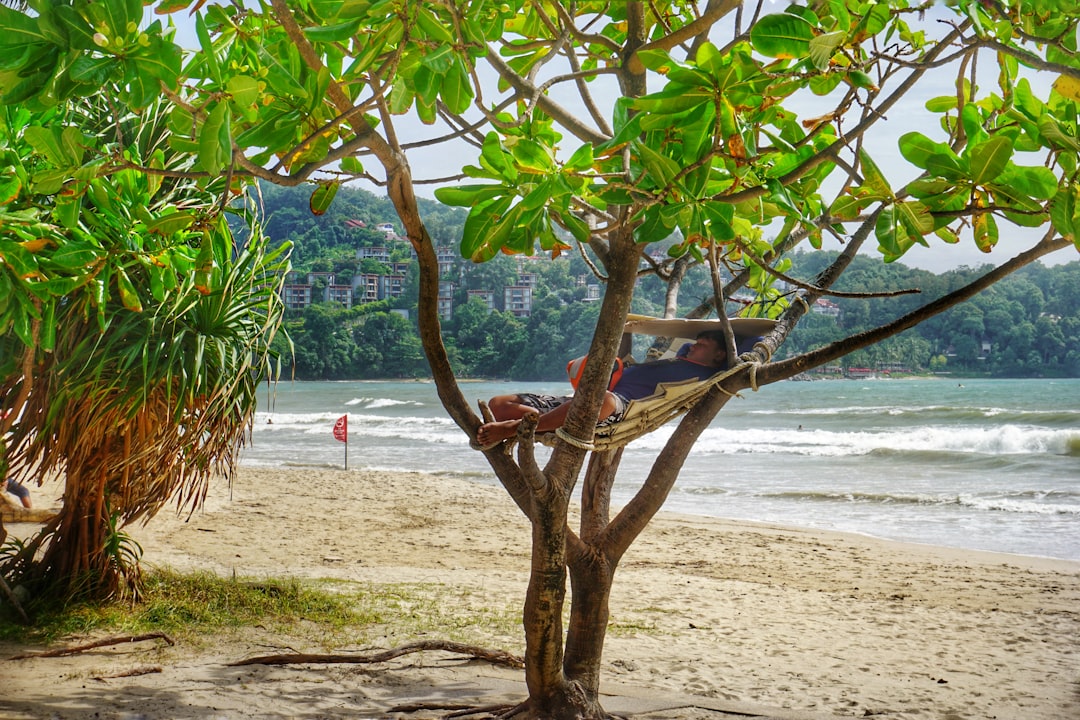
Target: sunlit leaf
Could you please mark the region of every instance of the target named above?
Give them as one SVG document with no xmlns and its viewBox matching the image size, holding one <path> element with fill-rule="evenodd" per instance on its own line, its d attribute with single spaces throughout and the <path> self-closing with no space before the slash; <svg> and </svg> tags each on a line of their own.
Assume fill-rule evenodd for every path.
<svg viewBox="0 0 1080 720">
<path fill-rule="evenodd" d="M 971 180 L 977 185 L 984 184 L 993 180 L 1003 171 L 1013 155 L 1014 150 L 1012 140 L 999 134 L 989 139 L 969 148 L 968 160 Z"/>
<path fill-rule="evenodd" d="M 814 28 L 801 17 L 788 13 L 765 15 L 752 27 L 750 35 L 751 42 L 755 50 L 769 57 L 793 59 L 803 58 L 808 55 L 810 42 L 814 36 Z"/>
<path fill-rule="evenodd" d="M 845 32 L 836 31 L 822 34 L 811 38 L 808 48 L 810 58 L 817 70 L 824 70 L 829 67 L 833 56 L 837 49 L 844 41 L 846 36 Z"/>
</svg>

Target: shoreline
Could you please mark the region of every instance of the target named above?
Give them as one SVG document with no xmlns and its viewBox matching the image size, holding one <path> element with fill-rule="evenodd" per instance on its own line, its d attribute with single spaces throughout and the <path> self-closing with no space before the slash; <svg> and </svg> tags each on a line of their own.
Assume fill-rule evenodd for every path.
<svg viewBox="0 0 1080 720">
<path fill-rule="evenodd" d="M 662 512 L 643 532 L 620 563 L 611 599 L 611 618 L 602 667 L 602 687 L 634 687 L 648 694 L 694 696 L 712 702 L 830 716 L 880 716 L 896 720 L 954 717 L 971 720 L 1079 717 L 1080 562 L 881 540 L 858 534 Z M 523 637 L 517 621 L 529 576 L 529 525 L 502 488 L 467 480 L 412 473 L 239 466 L 231 490 L 223 481 L 212 482 L 204 508 L 189 516 L 167 506 L 147 526 L 128 528 L 145 549 L 144 564 L 247 578 L 272 577 L 410 587 L 429 595 L 433 639 L 455 634 L 463 641 L 521 654 Z M 274 637 L 254 627 L 237 636 L 208 639 L 208 648 L 133 649 L 65 658 L 22 661 L 9 665 L 8 698 L 71 718 L 88 705 L 108 719 L 110 708 L 136 709 L 144 718 L 269 716 L 314 718 L 356 711 L 378 718 L 379 699 L 411 698 L 470 683 L 486 687 L 522 679 L 521 671 L 499 671 L 425 655 L 382 670 L 343 670 L 340 666 L 264 669 L 245 676 L 212 668 L 277 647 L 316 652 L 296 638 Z M 357 631 L 357 647 L 391 647 L 418 639 L 372 628 Z M 88 684 L 88 679 L 150 662 L 163 666 L 161 673 Z"/>
</svg>

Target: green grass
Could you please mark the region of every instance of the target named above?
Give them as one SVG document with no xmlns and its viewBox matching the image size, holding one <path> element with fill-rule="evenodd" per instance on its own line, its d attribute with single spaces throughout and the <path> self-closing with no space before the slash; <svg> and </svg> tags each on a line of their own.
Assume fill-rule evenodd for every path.
<svg viewBox="0 0 1080 720">
<path fill-rule="evenodd" d="M 182 573 L 167 569 L 146 570 L 143 597 L 138 603 L 120 602 L 57 604 L 35 608 L 32 626 L 20 625 L 7 616 L 0 617 L 0 640 L 24 644 L 47 644 L 72 636 L 140 634 L 161 632 L 189 646 L 198 646 L 244 628 L 257 627 L 270 635 L 299 640 L 328 649 L 350 644 L 391 646 L 421 637 L 434 637 L 468 643 L 514 647 L 521 642 L 519 598 L 507 598 L 504 607 L 489 607 L 486 599 L 463 590 L 437 584 L 378 584 L 323 580 L 224 578 L 208 572 Z"/>
</svg>

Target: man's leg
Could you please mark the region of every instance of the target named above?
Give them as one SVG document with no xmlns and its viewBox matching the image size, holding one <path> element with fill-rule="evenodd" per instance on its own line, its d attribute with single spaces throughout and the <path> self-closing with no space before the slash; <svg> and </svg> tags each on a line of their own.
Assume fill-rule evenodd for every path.
<svg viewBox="0 0 1080 720">
<path fill-rule="evenodd" d="M 497 421 L 482 425 L 478 430 L 477 439 L 483 446 L 513 437 L 516 433 L 521 420 L 527 414 L 539 412 L 537 408 L 523 402 L 521 395 L 506 395 L 493 397 L 488 405 Z M 564 424 L 570 408 L 569 397 L 566 400 L 539 415 L 536 432 L 551 432 Z M 606 392 L 599 417 L 603 421 L 617 409 L 617 401 L 611 392 Z"/>
</svg>

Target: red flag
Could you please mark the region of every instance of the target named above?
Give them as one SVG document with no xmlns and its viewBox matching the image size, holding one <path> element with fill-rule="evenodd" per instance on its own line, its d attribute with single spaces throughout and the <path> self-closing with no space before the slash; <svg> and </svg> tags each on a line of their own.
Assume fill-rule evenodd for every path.
<svg viewBox="0 0 1080 720">
<path fill-rule="evenodd" d="M 336 440 L 347 443 L 348 427 L 348 416 L 343 414 L 335 423 L 333 430 L 333 436 Z"/>
</svg>

